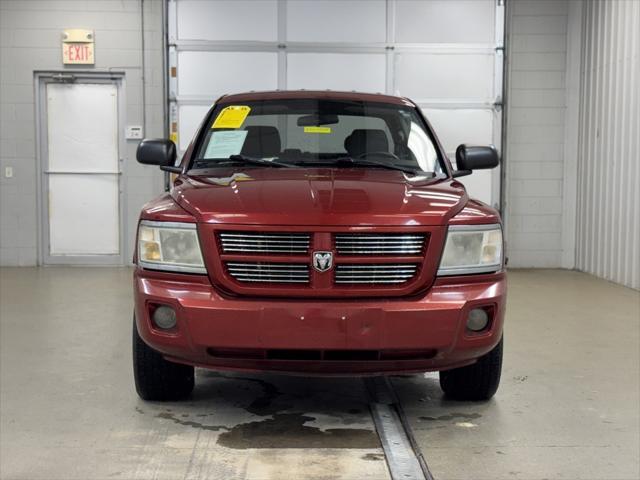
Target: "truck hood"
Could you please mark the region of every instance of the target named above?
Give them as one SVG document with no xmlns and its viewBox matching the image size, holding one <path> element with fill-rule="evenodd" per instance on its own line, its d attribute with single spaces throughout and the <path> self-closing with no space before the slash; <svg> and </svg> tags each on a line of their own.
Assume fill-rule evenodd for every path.
<svg viewBox="0 0 640 480">
<path fill-rule="evenodd" d="M 240 172 L 231 169 L 207 171 L 202 174 L 179 177 L 172 192 L 173 199 L 200 222 L 211 223 L 273 225 L 341 225 L 354 226 L 383 225 L 387 226 L 443 225 L 464 207 L 468 200 L 464 185 L 451 179 L 429 179 L 422 176 L 413 176 L 400 171 L 354 168 L 315 168 L 311 169 L 247 168 Z"/>
</svg>

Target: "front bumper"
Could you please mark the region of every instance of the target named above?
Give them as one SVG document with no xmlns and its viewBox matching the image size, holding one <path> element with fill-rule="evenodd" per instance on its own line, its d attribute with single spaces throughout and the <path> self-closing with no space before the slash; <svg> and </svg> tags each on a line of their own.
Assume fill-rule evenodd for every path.
<svg viewBox="0 0 640 480">
<path fill-rule="evenodd" d="M 504 273 L 438 279 L 428 292 L 417 298 L 332 300 L 322 299 L 278 299 L 223 296 L 211 286 L 208 277 L 147 271 L 137 267 L 134 276 L 135 309 L 138 332 L 146 343 L 172 361 L 209 368 L 253 371 L 264 370 L 295 373 L 334 374 L 373 374 L 441 370 L 470 364 L 493 348 L 501 338 L 505 307 L 506 281 Z M 155 305 L 169 305 L 177 311 L 178 326 L 168 333 L 153 327 L 150 314 Z M 468 312 L 475 307 L 485 307 L 493 313 L 490 328 L 475 335 L 464 328 Z"/>
</svg>

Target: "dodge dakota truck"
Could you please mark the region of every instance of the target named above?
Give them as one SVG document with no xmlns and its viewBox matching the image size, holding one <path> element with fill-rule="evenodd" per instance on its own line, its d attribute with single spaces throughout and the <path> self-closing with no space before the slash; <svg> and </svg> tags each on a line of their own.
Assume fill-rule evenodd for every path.
<svg viewBox="0 0 640 480">
<path fill-rule="evenodd" d="M 416 104 L 406 98 L 376 94 L 323 91 L 275 91 L 222 95 L 209 110 L 184 154 L 178 160 L 174 143 L 166 139 L 145 139 L 138 145 L 137 160 L 173 173 L 171 190 L 142 207 L 137 231 L 134 282 L 133 366 L 136 389 L 141 399 L 168 400 L 189 397 L 194 387 L 194 367 L 223 370 L 276 372 L 309 375 L 377 375 L 439 371 L 440 385 L 448 398 L 478 400 L 490 399 L 497 390 L 501 374 L 506 285 L 501 217 L 495 209 L 469 197 L 458 177 L 499 165 L 498 154 L 493 146 L 459 145 L 454 169 L 434 131 Z"/>
</svg>

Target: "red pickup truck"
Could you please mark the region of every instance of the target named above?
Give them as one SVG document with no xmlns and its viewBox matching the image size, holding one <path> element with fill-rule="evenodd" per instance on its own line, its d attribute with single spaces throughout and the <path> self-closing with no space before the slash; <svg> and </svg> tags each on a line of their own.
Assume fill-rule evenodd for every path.
<svg viewBox="0 0 640 480">
<path fill-rule="evenodd" d="M 194 390 L 194 367 L 323 375 L 363 375 L 439 371 L 441 387 L 450 398 L 478 400 L 491 398 L 499 387 L 502 359 L 502 334 L 506 289 L 501 218 L 496 210 L 470 197 L 456 177 L 499 165 L 496 148 L 461 145 L 456 152 L 457 170 L 453 169 L 430 124 L 411 100 L 387 95 L 323 91 L 275 91 L 221 96 L 209 111 L 181 160 L 176 159 L 176 145 L 165 139 L 143 140 L 138 147 L 137 160 L 176 174 L 172 190 L 144 206 L 140 216 L 134 274 L 135 316 L 133 332 L 133 364 L 137 393 L 145 400 L 183 399 Z"/>
</svg>

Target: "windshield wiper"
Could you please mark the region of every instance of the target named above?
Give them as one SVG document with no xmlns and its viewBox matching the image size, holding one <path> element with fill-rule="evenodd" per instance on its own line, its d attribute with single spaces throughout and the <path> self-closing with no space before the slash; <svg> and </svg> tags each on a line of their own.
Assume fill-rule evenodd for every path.
<svg viewBox="0 0 640 480">
<path fill-rule="evenodd" d="M 377 167 L 400 171 L 414 175 L 423 174 L 428 174 L 431 172 L 424 172 L 417 168 L 412 168 L 393 164 L 385 162 L 366 159 L 349 157 L 340 157 L 333 160 L 330 164 L 338 164 L 354 166 L 365 166 Z"/>
<path fill-rule="evenodd" d="M 227 157 L 229 158 L 215 161 L 197 160 L 194 163 L 194 168 L 200 168 L 215 167 L 233 164 L 244 164 L 271 167 L 276 167 L 291 168 L 295 166 L 287 163 L 286 163 L 259 158 L 238 154 Z"/>
</svg>

